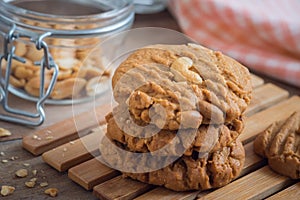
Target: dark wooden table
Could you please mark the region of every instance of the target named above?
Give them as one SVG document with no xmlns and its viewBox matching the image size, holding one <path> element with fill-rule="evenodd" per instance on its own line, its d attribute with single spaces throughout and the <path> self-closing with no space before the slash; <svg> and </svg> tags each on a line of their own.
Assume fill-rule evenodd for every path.
<svg viewBox="0 0 300 200">
<path fill-rule="evenodd" d="M 23 184 L 33 177 L 31 170 L 37 170 L 37 183 L 44 182 L 48 182 L 50 187 L 54 187 L 59 189 L 59 195 L 54 199 L 96 199 L 91 192 L 88 192 L 81 187 L 74 183 L 67 177 L 67 173 L 59 173 L 44 163 L 41 157 L 35 157 L 22 148 L 22 137 L 42 128 L 72 116 L 73 112 L 78 113 L 88 110 L 91 106 L 87 104 L 82 104 L 74 106 L 62 106 L 46 105 L 46 122 L 41 127 L 35 128 L 31 128 L 27 127 L 0 121 L 0 127 L 6 128 L 12 132 L 12 136 L 4 138 L 0 138 L 0 152 L 5 155 L 0 155 L 0 185 L 10 185 L 15 187 L 16 189 L 13 195 L 5 198 L 8 199 L 53 199 L 44 194 L 45 188 L 41 188 L 38 184 L 35 188 L 28 188 Z M 172 16 L 167 11 L 156 14 L 144 15 L 137 15 L 133 28 L 146 27 L 161 27 L 179 31 L 181 30 Z M 265 79 L 266 82 L 271 82 L 287 90 L 292 94 L 300 95 L 300 89 L 277 81 L 258 74 Z M 23 108 L 33 106 L 33 103 L 27 101 L 10 95 L 10 102 Z M 29 170 L 29 175 L 25 178 L 16 178 L 15 171 L 22 168 L 25 168 Z M 106 103 L 107 99 L 103 97 L 97 101 L 99 104 Z M 7 160 L 7 163 L 3 163 L 2 160 Z"/>
</svg>

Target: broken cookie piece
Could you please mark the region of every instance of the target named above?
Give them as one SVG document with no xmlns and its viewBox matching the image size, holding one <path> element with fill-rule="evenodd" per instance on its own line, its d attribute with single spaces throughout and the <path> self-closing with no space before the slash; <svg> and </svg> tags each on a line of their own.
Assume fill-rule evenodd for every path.
<svg viewBox="0 0 300 200">
<path fill-rule="evenodd" d="M 273 123 L 266 130 L 259 134 L 255 140 L 254 145 L 254 151 L 258 154 L 268 159 L 269 166 L 275 171 L 279 173 L 290 177 L 293 179 L 300 179 L 300 111 L 297 111 L 290 116 L 287 120 Z"/>
</svg>

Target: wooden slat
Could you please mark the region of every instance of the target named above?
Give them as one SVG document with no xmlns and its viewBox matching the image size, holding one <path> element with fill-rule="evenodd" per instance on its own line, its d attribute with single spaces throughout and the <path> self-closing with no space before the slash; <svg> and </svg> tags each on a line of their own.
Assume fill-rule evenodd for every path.
<svg viewBox="0 0 300 200">
<path fill-rule="evenodd" d="M 114 199 L 123 200 L 130 200 L 144 193 L 154 187 L 154 186 L 144 183 L 125 178 L 122 178 L 122 176 L 119 176 L 112 179 L 94 187 L 93 191 L 96 197 L 103 199 L 110 200 Z"/>
<path fill-rule="evenodd" d="M 300 197 L 300 182 L 299 182 L 295 184 L 276 194 L 275 194 L 272 196 L 266 199 L 269 200 L 275 200 L 284 199 L 288 200 L 299 199 Z"/>
<path fill-rule="evenodd" d="M 90 160 L 80 164 L 68 170 L 68 174 L 69 178 L 80 185 L 87 190 L 90 190 L 95 186 L 106 181 L 115 177 L 121 173 L 117 171 L 110 168 L 103 164 L 96 158 Z"/>
<path fill-rule="evenodd" d="M 252 115 L 257 112 L 266 108 L 283 100 L 287 98 L 288 98 L 289 94 L 286 90 L 280 88 L 274 85 L 269 83 L 257 88 L 253 91 L 253 97 L 251 101 L 251 103 L 247 109 L 245 114 L 248 116 Z"/>
<path fill-rule="evenodd" d="M 276 121 L 283 120 L 287 118 L 290 115 L 297 110 L 300 110 L 300 97 L 296 96 L 293 96 L 293 97 L 265 110 L 255 114 L 248 118 L 247 119 L 245 123 L 245 128 L 243 132 L 240 136 L 241 141 L 243 141 L 243 143 L 247 143 L 254 139 L 257 134 L 264 130 L 271 124 Z"/>
<path fill-rule="evenodd" d="M 24 137 L 22 141 L 23 143 L 23 147 L 30 152 L 35 155 L 39 155 L 58 146 L 78 138 L 78 132 L 83 131 L 97 125 L 99 121 L 105 121 L 105 116 L 111 109 L 111 105 L 103 105 L 95 109 L 95 112 L 86 112 L 71 118 L 62 121 L 52 125 L 44 129 L 39 130 L 32 134 Z M 75 123 L 79 121 L 81 123 Z"/>
<path fill-rule="evenodd" d="M 151 199 L 162 200 L 192 200 L 196 198 L 199 193 L 199 191 L 193 192 L 178 192 L 166 189 L 162 187 L 158 187 L 154 189 L 134 199 L 137 200 L 147 200 Z"/>
<path fill-rule="evenodd" d="M 78 164 L 93 158 L 97 151 L 98 151 L 98 147 L 102 137 L 103 137 L 104 133 L 103 127 L 102 126 L 102 130 L 95 130 L 91 133 L 88 135 L 74 141 L 67 143 L 49 151 L 45 152 L 42 156 L 43 160 L 48 164 L 53 167 L 57 170 L 61 172 L 66 170 Z"/>
<path fill-rule="evenodd" d="M 200 199 L 210 200 L 210 199 L 214 200 L 223 199 L 226 197 L 226 199 L 242 199 L 240 200 L 249 199 L 262 199 L 280 190 L 291 183 L 290 179 L 284 176 L 282 176 L 270 170 L 268 166 L 262 168 L 235 181 L 206 195 Z"/>
<path fill-rule="evenodd" d="M 264 80 L 261 78 L 253 74 L 251 74 L 252 87 L 255 88 L 256 88 L 264 84 Z"/>
<path fill-rule="evenodd" d="M 254 170 L 258 169 L 263 166 L 267 164 L 266 160 L 256 154 L 255 153 L 253 149 L 253 142 L 247 143 L 249 144 L 244 145 L 245 153 L 245 161 L 243 169 L 239 176 L 240 177 L 241 177 L 249 173 L 254 171 Z"/>
</svg>

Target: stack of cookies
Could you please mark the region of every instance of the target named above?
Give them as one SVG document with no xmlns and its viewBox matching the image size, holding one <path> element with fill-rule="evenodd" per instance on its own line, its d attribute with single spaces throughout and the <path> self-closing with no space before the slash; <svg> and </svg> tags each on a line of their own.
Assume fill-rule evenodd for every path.
<svg viewBox="0 0 300 200">
<path fill-rule="evenodd" d="M 165 187 L 176 191 L 197 190 L 204 190 L 224 186 L 238 176 L 242 169 L 244 163 L 245 155 L 241 142 L 237 139 L 243 129 L 243 114 L 250 102 L 252 89 L 249 71 L 239 63 L 219 52 L 213 51 L 196 44 L 186 45 L 156 45 L 137 50 L 128 57 L 119 67 L 114 74 L 112 82 L 114 91 L 114 98 L 118 104 L 106 118 L 107 122 L 107 133 L 100 145 L 100 149 L 103 161 L 111 167 L 122 171 L 123 175 L 144 182 Z"/>
</svg>

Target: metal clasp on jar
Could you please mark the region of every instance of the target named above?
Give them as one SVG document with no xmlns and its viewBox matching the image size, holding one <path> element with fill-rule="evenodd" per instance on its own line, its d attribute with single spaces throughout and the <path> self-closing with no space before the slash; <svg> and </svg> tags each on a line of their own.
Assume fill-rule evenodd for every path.
<svg viewBox="0 0 300 200">
<path fill-rule="evenodd" d="M 5 112 L 6 113 L 0 114 L 0 120 L 31 126 L 38 126 L 42 124 L 45 120 L 44 103 L 51 93 L 53 89 L 56 82 L 59 70 L 58 66 L 54 62 L 51 55 L 50 55 L 48 46 L 44 39 L 47 37 L 51 36 L 51 31 L 40 35 L 31 34 L 27 33 L 18 33 L 16 29 L 16 25 L 13 25 L 9 32 L 6 34 L 3 46 L 4 52 L 2 55 L 0 53 L 0 69 L 4 61 L 6 61 L 5 70 L 1 69 L 0 78 L 0 102 Z M 40 65 L 40 93 L 38 101 L 36 103 L 36 112 L 30 112 L 10 107 L 8 103 L 8 96 L 10 84 L 11 72 L 12 61 L 15 60 L 18 62 L 26 63 L 26 58 L 15 56 L 15 47 L 13 43 L 17 38 L 28 38 L 30 42 L 34 43 L 37 50 L 43 50 L 43 56 L 40 62 L 36 62 L 35 65 Z M 54 71 L 50 81 L 49 85 L 45 91 L 45 70 L 48 69 L 49 70 L 53 68 Z M 5 71 L 5 74 L 2 73 Z"/>
</svg>

